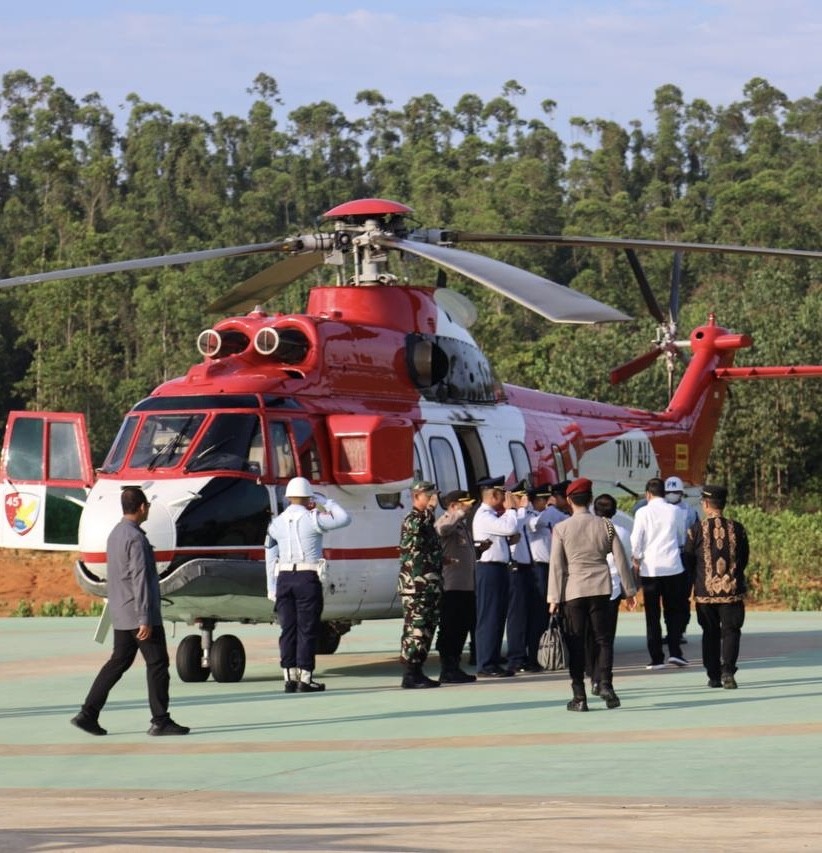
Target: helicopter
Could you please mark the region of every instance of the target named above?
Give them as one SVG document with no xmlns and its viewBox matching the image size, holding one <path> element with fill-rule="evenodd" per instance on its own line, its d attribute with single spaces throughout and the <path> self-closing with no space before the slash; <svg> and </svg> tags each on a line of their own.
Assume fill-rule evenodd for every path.
<svg viewBox="0 0 822 853">
<path fill-rule="evenodd" d="M 430 479 L 442 493 L 459 488 L 475 493 L 482 477 L 505 475 L 507 483 L 553 483 L 581 475 L 593 480 L 595 489 L 640 494 L 650 476 L 677 474 L 692 497 L 698 493 L 730 379 L 822 375 L 822 366 L 733 368 L 735 352 L 752 344 L 750 336 L 723 328 L 712 314 L 684 340 L 676 339 L 681 259 L 684 252 L 720 252 L 820 259 L 822 252 L 646 240 L 486 233 L 409 227 L 412 208 L 393 200 L 366 198 L 340 204 L 324 214 L 324 229 L 265 243 L 181 253 L 15 277 L 0 282 L 3 287 L 251 254 L 274 253 L 285 257 L 225 293 L 208 308 L 226 315 L 196 339 L 202 359 L 180 377 L 163 383 L 128 411 L 100 469 L 93 471 L 83 414 L 16 411 L 9 416 L 0 463 L 5 520 L 0 519 L 0 546 L 80 551 L 74 575 L 84 592 L 106 598 L 106 539 L 120 516 L 118 494 L 123 485 L 140 485 L 153 507 L 145 528 L 157 556 L 164 619 L 199 628 L 178 643 L 175 666 L 182 681 L 239 682 L 247 664 L 242 642 L 233 634 L 214 636 L 218 623 L 274 623 L 266 588 L 263 545 L 269 518 L 283 510 L 285 485 L 294 475 L 308 478 L 321 501 L 327 494 L 347 509 L 355 523 L 325 536 L 324 555 L 329 564 L 318 653 L 334 653 L 343 635 L 362 620 L 394 618 L 402 614 L 396 587 L 399 530 L 413 478 Z M 486 242 L 512 242 L 624 250 L 659 333 L 652 349 L 611 372 L 612 382 L 623 381 L 663 357 L 668 365 L 670 403 L 664 411 L 653 412 L 501 384 L 469 331 L 477 313 L 472 302 L 439 280 L 436 285 L 410 284 L 393 272 L 392 259 L 421 258 L 502 294 L 554 322 L 591 324 L 629 320 L 622 312 L 546 278 L 458 246 Z M 311 288 L 304 314 L 268 312 L 262 306 L 292 282 L 325 263 L 335 270 L 335 283 Z M 675 253 L 668 310 L 659 306 L 636 254 L 641 249 L 664 249 Z M 685 362 L 682 379 L 673 387 L 674 364 Z"/>
</svg>

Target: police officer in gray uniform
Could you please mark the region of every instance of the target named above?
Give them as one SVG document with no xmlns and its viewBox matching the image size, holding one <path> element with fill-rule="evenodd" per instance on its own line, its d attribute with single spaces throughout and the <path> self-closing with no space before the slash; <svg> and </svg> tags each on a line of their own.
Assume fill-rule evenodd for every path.
<svg viewBox="0 0 822 853">
<path fill-rule="evenodd" d="M 122 520 L 113 528 L 107 542 L 107 581 L 108 607 L 114 631 L 114 645 L 112 655 L 99 672 L 78 714 L 70 722 L 91 735 L 106 735 L 107 731 L 99 725 L 98 719 L 112 688 L 130 667 L 139 651 L 146 662 L 149 704 L 152 716 L 148 734 L 153 736 L 186 735 L 190 729 L 173 721 L 168 713 L 169 697 L 169 659 L 162 621 L 159 583 L 153 550 L 140 524 L 147 520 L 150 505 L 143 491 L 135 487 L 125 487 L 121 493 Z"/>
</svg>

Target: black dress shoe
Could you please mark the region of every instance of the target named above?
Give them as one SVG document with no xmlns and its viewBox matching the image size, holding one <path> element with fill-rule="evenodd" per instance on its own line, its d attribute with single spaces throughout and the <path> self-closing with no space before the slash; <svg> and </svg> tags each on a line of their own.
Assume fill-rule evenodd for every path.
<svg viewBox="0 0 822 853">
<path fill-rule="evenodd" d="M 288 680 L 284 682 L 284 692 L 287 693 L 292 694 L 297 692 L 298 682 L 293 680 Z"/>
<path fill-rule="evenodd" d="M 592 680 L 590 691 L 592 695 L 600 696 L 600 683 Z"/>
<path fill-rule="evenodd" d="M 605 701 L 607 709 L 612 709 L 620 707 L 621 703 L 618 697 L 610 686 L 600 686 L 599 696 Z"/>
<path fill-rule="evenodd" d="M 147 733 L 152 736 L 171 736 L 186 735 L 190 733 L 190 728 L 176 723 L 171 718 L 165 722 L 160 724 L 152 724 Z"/>
<path fill-rule="evenodd" d="M 710 688 L 721 688 L 723 685 L 721 680 L 717 679 L 709 678 L 707 685 Z"/>
<path fill-rule="evenodd" d="M 91 735 L 100 736 L 107 735 L 107 730 L 101 727 L 98 722 L 82 715 L 83 714 L 79 714 L 70 720 L 71 724 Z"/>
<path fill-rule="evenodd" d="M 737 683 L 733 675 L 722 675 L 722 687 L 725 689 L 737 689 Z"/>
<path fill-rule="evenodd" d="M 497 666 L 486 669 L 478 670 L 477 674 L 477 678 L 481 679 L 490 678 L 500 678 L 513 676 L 513 671 Z"/>
<path fill-rule="evenodd" d="M 520 673 L 534 673 L 541 672 L 542 668 L 539 664 L 530 662 L 526 662 L 515 667 L 515 672 Z"/>
<path fill-rule="evenodd" d="M 568 711 L 581 712 L 587 712 L 588 710 L 587 702 L 585 698 L 574 698 L 568 702 L 566 707 Z"/>
<path fill-rule="evenodd" d="M 297 685 L 296 690 L 301 693 L 307 693 L 324 692 L 326 685 L 323 683 L 312 681 L 308 682 L 299 681 Z"/>
<path fill-rule="evenodd" d="M 476 676 L 469 674 L 459 669 L 442 672 L 439 679 L 440 683 L 456 684 L 465 683 L 471 683 L 476 681 Z"/>
</svg>

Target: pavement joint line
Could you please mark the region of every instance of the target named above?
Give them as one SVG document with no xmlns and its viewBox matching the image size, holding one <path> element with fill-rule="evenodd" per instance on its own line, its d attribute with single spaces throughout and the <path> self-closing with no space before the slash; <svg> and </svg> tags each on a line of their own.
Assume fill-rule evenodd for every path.
<svg viewBox="0 0 822 853">
<path fill-rule="evenodd" d="M 618 732 L 572 732 L 508 733 L 498 736 L 489 735 L 378 739 L 305 740 L 281 742 L 239 741 L 200 744 L 189 741 L 114 744 L 94 742 L 86 744 L 0 744 L 0 757 L 95 755 L 134 755 L 271 753 L 340 752 L 435 749 L 486 749 L 537 746 L 556 746 L 568 744 L 606 744 L 610 743 L 740 739 L 770 737 L 792 737 L 822 734 L 822 722 L 773 725 L 760 725 L 662 730 L 622 730 Z M 209 735 L 208 728 L 199 733 Z"/>
</svg>

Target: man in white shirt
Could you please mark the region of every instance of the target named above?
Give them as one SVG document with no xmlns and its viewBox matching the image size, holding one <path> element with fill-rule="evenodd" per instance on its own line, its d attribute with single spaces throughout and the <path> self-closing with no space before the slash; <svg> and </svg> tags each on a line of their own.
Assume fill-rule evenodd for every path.
<svg viewBox="0 0 822 853">
<path fill-rule="evenodd" d="M 688 662 L 682 654 L 681 639 L 687 619 L 687 609 L 684 605 L 686 577 L 680 554 L 686 539 L 685 515 L 673 505 L 665 501 L 665 489 L 663 480 L 655 476 L 647 482 L 645 492 L 648 503 L 637 510 L 631 537 L 634 570 L 639 573 L 642 587 L 646 622 L 646 641 L 651 660 L 645 669 L 662 669 L 665 664 L 660 618 L 662 612 L 667 629 L 668 663 L 680 667 L 687 666 Z"/>
<path fill-rule="evenodd" d="M 276 601 L 276 612 L 281 631 L 279 645 L 286 693 L 323 691 L 326 685 L 313 681 L 316 643 L 323 606 L 323 591 L 319 573 L 324 567 L 322 544 L 324 532 L 347 526 L 351 520 L 349 514 L 333 500 L 327 498 L 322 505 L 316 500 L 309 480 L 295 476 L 286 486 L 285 496 L 290 505 L 270 522 L 266 538 L 265 550 L 269 597 Z"/>
<path fill-rule="evenodd" d="M 505 677 L 513 675 L 511 669 L 501 667 L 501 648 L 508 606 L 509 586 L 508 572 L 512 557 L 510 538 L 514 538 L 518 528 L 515 500 L 510 492 L 505 490 L 503 477 L 481 479 L 477 484 L 481 493 L 481 503 L 474 514 L 473 523 L 473 538 L 475 543 L 491 542 L 480 555 L 476 565 L 476 599 L 477 603 L 476 640 L 477 674 L 479 678 Z"/>
</svg>

